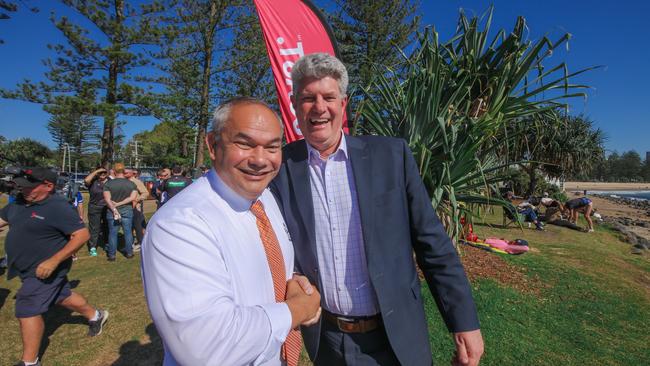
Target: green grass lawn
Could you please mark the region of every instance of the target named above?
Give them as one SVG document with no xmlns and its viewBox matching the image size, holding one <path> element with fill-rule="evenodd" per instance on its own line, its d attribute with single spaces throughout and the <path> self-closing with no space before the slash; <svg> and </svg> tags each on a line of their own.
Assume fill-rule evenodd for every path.
<svg viewBox="0 0 650 366">
<path fill-rule="evenodd" d="M 648 349 L 648 330 L 650 326 L 650 260 L 648 255 L 636 256 L 629 254 L 629 245 L 620 242 L 614 233 L 602 227 L 589 234 L 551 226 L 544 232 L 518 228 L 502 229 L 485 225 L 477 225 L 476 230 L 480 236 L 493 236 L 528 239 L 532 251 L 520 256 L 500 256 L 512 265 L 522 268 L 526 276 L 544 284 L 535 291 L 519 291 L 490 279 L 480 279 L 472 282 L 486 344 L 483 365 L 650 365 L 650 353 Z M 138 256 L 132 261 L 119 256 L 116 263 L 107 263 L 103 257 L 92 258 L 82 251 L 69 276 L 77 285 L 76 290 L 85 295 L 91 303 L 110 310 L 111 318 L 103 334 L 96 338 L 87 338 L 84 318 L 61 310 L 52 310 L 48 315 L 43 361 L 45 365 L 159 365 L 162 358 L 162 347 L 148 314 L 142 291 Z M 17 321 L 14 317 L 14 295 L 20 284 L 18 280 L 7 281 L 4 277 L 0 282 L 0 365 L 6 365 L 20 358 L 21 346 Z M 453 345 L 425 285 L 423 286 L 431 333 L 430 337 L 436 365 L 448 365 L 453 350 Z M 502 218 L 500 213 L 488 217 L 486 222 L 496 223 Z M 485 252 L 486 257 L 497 255 Z"/>
</svg>

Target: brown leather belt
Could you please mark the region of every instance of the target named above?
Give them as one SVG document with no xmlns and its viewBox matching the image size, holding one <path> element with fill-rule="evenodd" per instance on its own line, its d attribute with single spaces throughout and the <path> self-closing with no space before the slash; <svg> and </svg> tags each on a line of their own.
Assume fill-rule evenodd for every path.
<svg viewBox="0 0 650 366">
<path fill-rule="evenodd" d="M 372 316 L 362 317 L 350 317 L 342 316 L 323 310 L 322 315 L 324 319 L 333 324 L 341 331 L 347 333 L 364 333 L 372 331 L 382 326 L 382 318 L 380 313 Z"/>
</svg>

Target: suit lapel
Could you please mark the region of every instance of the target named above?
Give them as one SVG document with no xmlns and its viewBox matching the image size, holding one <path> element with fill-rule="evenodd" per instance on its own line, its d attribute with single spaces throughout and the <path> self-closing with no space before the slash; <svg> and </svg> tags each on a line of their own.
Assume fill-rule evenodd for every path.
<svg viewBox="0 0 650 366">
<path fill-rule="evenodd" d="M 295 154 L 287 160 L 287 167 L 296 202 L 298 208 L 308 236 L 309 244 L 314 260 L 317 256 L 315 236 L 315 221 L 313 205 L 311 198 L 310 176 L 309 172 L 308 157 L 306 144 L 304 140 L 296 147 Z"/>
<path fill-rule="evenodd" d="M 372 252 L 369 248 L 373 240 L 373 226 L 374 222 L 373 217 L 373 195 L 371 178 L 372 176 L 372 168 L 369 148 L 367 144 L 361 140 L 351 136 L 346 136 L 346 142 L 348 146 L 349 157 L 352 165 L 352 169 L 356 188 L 358 204 L 359 209 L 366 256 L 369 266 Z"/>
</svg>

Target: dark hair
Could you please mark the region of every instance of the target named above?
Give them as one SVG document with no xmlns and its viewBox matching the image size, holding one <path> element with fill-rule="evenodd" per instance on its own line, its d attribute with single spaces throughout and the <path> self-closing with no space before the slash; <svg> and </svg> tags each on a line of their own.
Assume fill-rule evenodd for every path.
<svg viewBox="0 0 650 366">
<path fill-rule="evenodd" d="M 183 172 L 183 168 L 180 166 L 174 166 L 172 169 L 172 173 L 176 175 L 181 174 Z"/>
</svg>

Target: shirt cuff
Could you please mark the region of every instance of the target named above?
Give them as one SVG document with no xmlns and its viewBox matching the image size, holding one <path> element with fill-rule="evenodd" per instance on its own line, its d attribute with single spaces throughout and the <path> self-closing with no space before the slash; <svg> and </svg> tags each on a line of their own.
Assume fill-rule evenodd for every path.
<svg viewBox="0 0 650 366">
<path fill-rule="evenodd" d="M 287 304 L 283 302 L 283 303 L 264 304 L 259 305 L 265 312 L 268 318 L 270 327 L 270 333 L 266 348 L 254 364 L 262 363 L 277 356 L 281 346 L 285 341 L 287 336 L 291 329 L 292 319 L 291 313 Z"/>
</svg>

